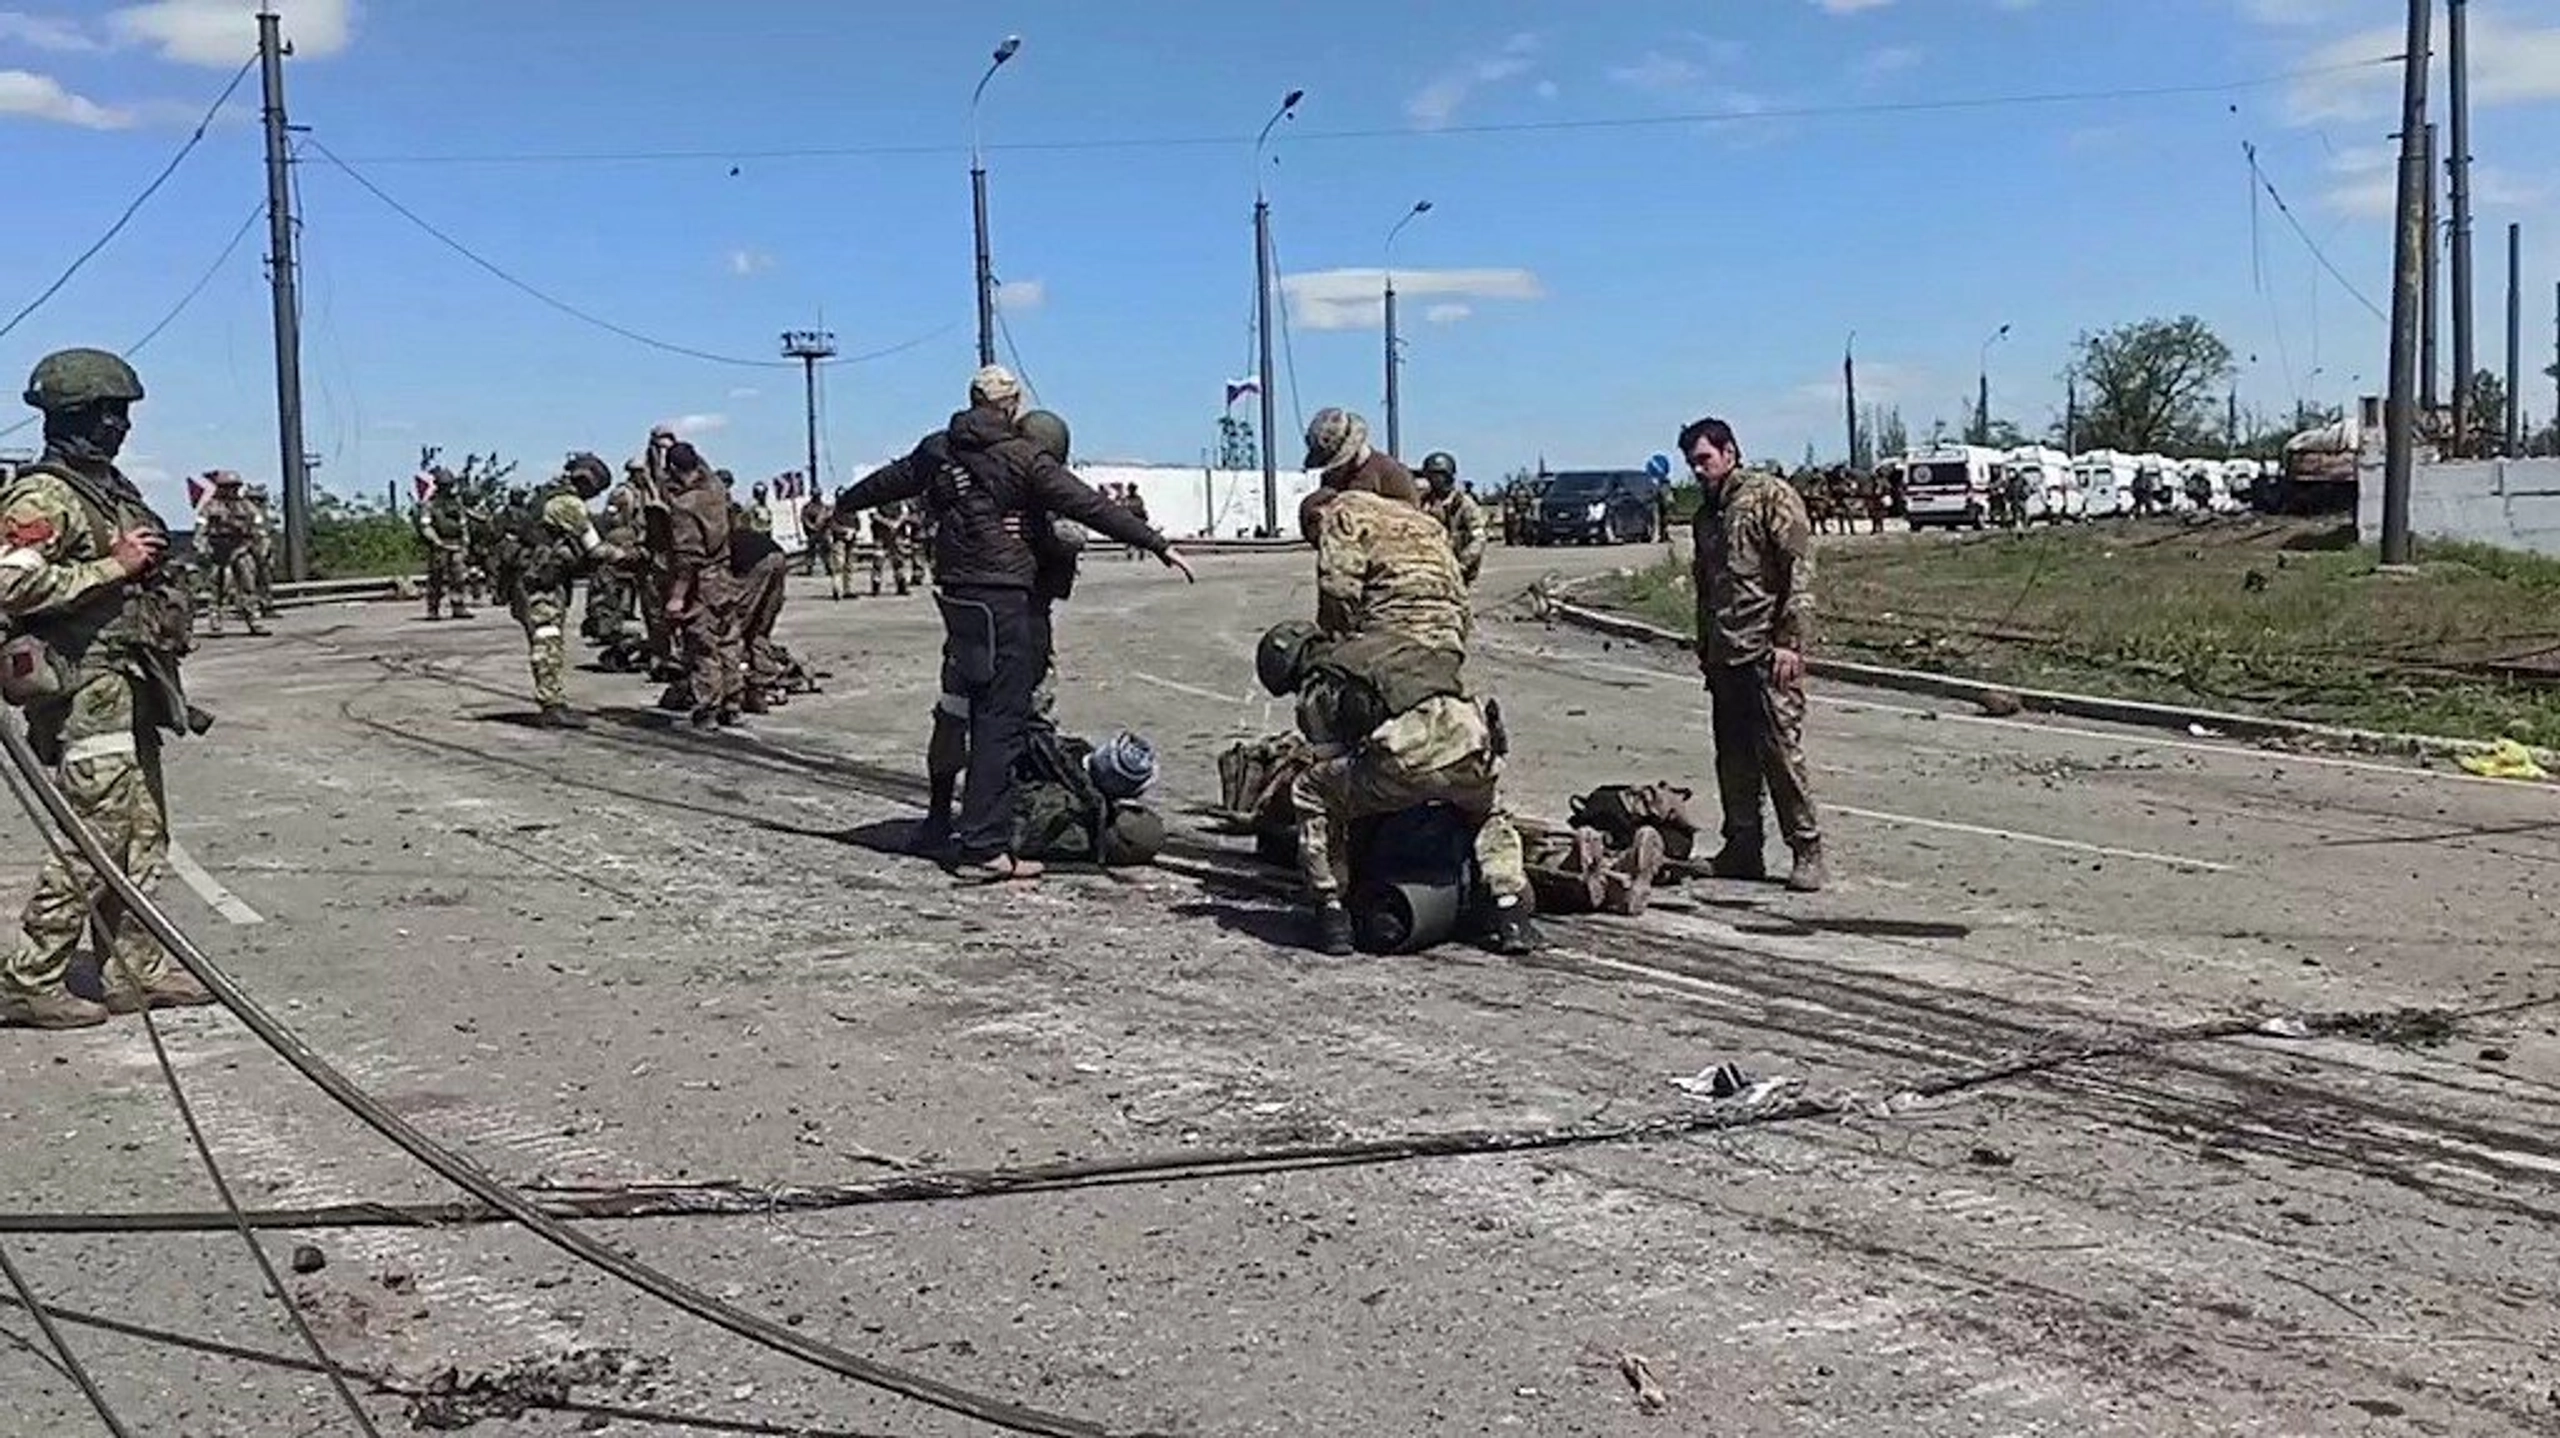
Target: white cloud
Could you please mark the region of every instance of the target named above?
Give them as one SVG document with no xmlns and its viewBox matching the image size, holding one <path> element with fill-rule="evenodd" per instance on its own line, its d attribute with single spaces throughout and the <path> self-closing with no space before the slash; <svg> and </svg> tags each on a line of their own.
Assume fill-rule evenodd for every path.
<svg viewBox="0 0 2560 1438">
<path fill-rule="evenodd" d="M 734 276 L 749 277 L 769 271 L 774 267 L 775 261 L 770 254 L 750 249 L 741 248 L 728 251 L 725 258 L 728 270 Z"/>
<path fill-rule="evenodd" d="M 2323 72 L 2305 75 L 2292 84 L 2286 96 L 2288 115 L 2295 124 L 2374 119 L 2397 114 L 2402 81 L 2400 63 L 2364 63 L 2399 54 L 2405 44 L 2405 29 L 2393 24 L 2351 33 L 2321 46 L 2301 58 L 2298 69 Z M 2560 100 L 2560 24 L 2529 25 L 2496 6 L 2473 9 L 2469 28 L 2470 98 L 2477 107 Z M 2444 95 L 2445 46 L 2438 38 L 2430 93 Z"/>
<path fill-rule="evenodd" d="M 1045 305 L 1046 295 L 1045 281 L 1038 279 L 1002 282 L 997 288 L 994 299 L 997 307 L 1007 313 L 1028 313 Z"/>
<path fill-rule="evenodd" d="M 1462 303 L 1441 303 L 1429 306 L 1424 315 L 1426 322 L 1436 325 L 1448 325 L 1457 323 L 1472 316 L 1473 306 Z"/>
<path fill-rule="evenodd" d="M 1311 330 L 1345 330 L 1383 327 L 1383 269 L 1349 268 L 1283 276 L 1281 283 L 1294 323 Z M 1399 267 L 1393 272 L 1400 298 L 1444 297 L 1454 299 L 1537 300 L 1546 294 L 1536 274 L 1525 268 L 1418 270 Z"/>
<path fill-rule="evenodd" d="M 1912 46 L 1885 46 L 1868 51 L 1855 62 L 1852 70 L 1862 78 L 1873 79 L 1911 69 L 1917 65 L 1923 57 L 1923 50 Z"/>
<path fill-rule="evenodd" d="M 1550 79 L 1542 79 L 1534 86 L 1534 92 L 1541 100 L 1554 100 L 1560 95 L 1560 89 L 1556 82 Z"/>
<path fill-rule="evenodd" d="M 2240 8 L 2244 18 L 2256 24 L 2281 27 L 2301 27 L 2316 26 L 2342 21 L 2358 7 L 2358 0 L 2241 0 Z"/>
<path fill-rule="evenodd" d="M 753 399 L 760 396 L 761 391 L 754 387 L 747 387 L 743 386 L 730 389 L 727 394 L 727 398 L 734 401 Z"/>
<path fill-rule="evenodd" d="M 1893 0 L 1811 0 L 1821 9 L 1833 15 L 1845 15 L 1878 8 L 1890 4 Z"/>
<path fill-rule="evenodd" d="M 129 109 L 104 105 L 70 91 L 52 77 L 21 70 L 0 70 L 0 117 L 16 117 L 66 124 L 89 129 L 110 130 L 127 128 L 134 124 L 137 116 Z"/>
<path fill-rule="evenodd" d="M 1532 69 L 1541 42 L 1534 33 L 1523 32 L 1512 35 L 1497 52 L 1469 60 L 1432 80 L 1406 102 L 1407 115 L 1421 128 L 1432 129 L 1447 125 L 1470 96 L 1480 88 L 1520 77 Z"/>
<path fill-rule="evenodd" d="M 105 47 L 73 21 L 15 11 L 0 11 L 0 44 L 20 45 L 36 50 L 71 53 L 95 52 Z"/>
<path fill-rule="evenodd" d="M 165 59 L 180 63 L 220 67 L 238 64 L 255 51 L 260 0 L 151 0 L 117 9 L 108 16 L 108 28 L 119 43 L 149 45 Z M 324 58 L 344 50 L 352 37 L 353 0 L 270 0 L 297 59 Z"/>
<path fill-rule="evenodd" d="M 1679 92 L 1701 83 L 1707 76 L 1706 69 L 1695 61 L 1657 51 L 1650 51 L 1637 63 L 1612 69 L 1608 76 L 1615 82 L 1638 89 L 1660 92 Z"/>
<path fill-rule="evenodd" d="M 667 422 L 680 436 L 687 437 L 719 431 L 729 426 L 729 418 L 725 413 L 689 413 L 678 416 Z"/>
</svg>

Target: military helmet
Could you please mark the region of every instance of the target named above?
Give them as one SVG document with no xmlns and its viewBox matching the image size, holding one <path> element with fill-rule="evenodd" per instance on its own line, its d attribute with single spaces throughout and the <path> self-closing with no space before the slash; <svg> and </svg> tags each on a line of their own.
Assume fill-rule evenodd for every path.
<svg viewBox="0 0 2560 1438">
<path fill-rule="evenodd" d="M 223 470 L 214 472 L 211 477 L 216 489 L 237 489 L 243 484 L 243 477 L 236 471 Z"/>
<path fill-rule="evenodd" d="M 262 483 L 249 485 L 246 491 L 248 498 L 254 502 L 263 504 L 269 501 L 270 495 L 268 486 Z"/>
<path fill-rule="evenodd" d="M 49 413 L 107 401 L 140 401 L 146 394 L 137 373 L 124 359 L 110 352 L 92 348 L 74 348 L 54 352 L 37 361 L 22 397 L 26 404 Z"/>
<path fill-rule="evenodd" d="M 581 451 L 570 454 L 564 462 L 562 474 L 574 482 L 600 490 L 611 484 L 611 473 L 605 462 L 594 453 Z"/>
<path fill-rule="evenodd" d="M 1021 415 L 1017 421 L 1017 429 L 1039 449 L 1061 464 L 1067 462 L 1071 449 L 1071 433 L 1067 422 L 1054 412 L 1038 408 Z"/>
<path fill-rule="evenodd" d="M 1444 451 L 1435 451 L 1424 457 L 1420 467 L 1420 473 L 1427 477 L 1455 479 L 1458 474 L 1458 465 L 1453 455 Z"/>
<path fill-rule="evenodd" d="M 1316 625 L 1304 620 L 1289 620 L 1275 625 L 1264 634 L 1257 645 L 1255 660 L 1258 680 L 1268 692 L 1276 697 L 1296 690 L 1306 651 L 1323 633 Z"/>
</svg>

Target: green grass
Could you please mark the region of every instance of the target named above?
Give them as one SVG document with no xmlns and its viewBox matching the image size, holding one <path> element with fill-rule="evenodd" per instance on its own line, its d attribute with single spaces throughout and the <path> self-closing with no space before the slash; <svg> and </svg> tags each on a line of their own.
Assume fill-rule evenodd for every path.
<svg viewBox="0 0 2560 1438">
<path fill-rule="evenodd" d="M 316 516 L 311 527 L 311 555 L 313 576 L 320 579 L 374 578 L 418 573 L 424 566 L 424 550 L 410 522 L 400 516 L 382 513 Z"/>
<path fill-rule="evenodd" d="M 2463 544 L 2425 543 L 2412 569 L 2389 573 L 2345 535 L 2312 522 L 2241 519 L 2202 525 L 2111 523 L 2009 536 L 1834 545 L 1821 555 L 1817 593 L 1822 653 L 2015 684 L 2203 706 L 2373 728 L 2560 746 L 2560 561 Z M 1687 634 L 1695 621 L 1685 561 L 1622 578 L 1603 601 Z"/>
</svg>

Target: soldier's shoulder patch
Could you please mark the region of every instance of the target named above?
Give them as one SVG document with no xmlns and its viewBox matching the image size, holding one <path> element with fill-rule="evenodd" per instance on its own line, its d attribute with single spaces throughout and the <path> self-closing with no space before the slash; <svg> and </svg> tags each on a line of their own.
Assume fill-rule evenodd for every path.
<svg viewBox="0 0 2560 1438">
<path fill-rule="evenodd" d="M 61 530 L 50 516 L 32 509 L 15 509 L 0 517 L 0 548 L 17 549 L 40 549 L 57 538 Z"/>
</svg>

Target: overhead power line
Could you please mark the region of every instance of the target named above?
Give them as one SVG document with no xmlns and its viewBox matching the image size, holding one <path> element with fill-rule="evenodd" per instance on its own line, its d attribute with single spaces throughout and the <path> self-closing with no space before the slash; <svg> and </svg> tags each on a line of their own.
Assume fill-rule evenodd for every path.
<svg viewBox="0 0 2560 1438">
<path fill-rule="evenodd" d="M 0 325 L 0 338 L 9 334 L 62 289 L 96 255 L 120 234 L 140 208 L 152 198 L 200 143 L 212 123 L 256 63 L 254 55 L 232 77 L 182 145 L 150 182 L 130 201 L 108 229 L 79 254 L 60 275 Z"/>
<path fill-rule="evenodd" d="M 2320 245 L 2305 228 L 2259 164 L 2253 147 L 2244 146 L 2252 176 L 2315 259 L 2343 288 L 2377 319 L 2388 323 L 2389 316 L 2367 296 L 2332 263 Z"/>
<path fill-rule="evenodd" d="M 1713 111 L 1454 124 L 1427 130 L 1391 127 L 1291 131 L 1291 144 L 1655 128 L 1800 119 L 1848 118 L 1958 112 L 2035 106 L 2132 101 L 2226 94 L 2398 63 L 2400 57 L 2392 55 L 2227 81 L 2175 85 L 1783 107 L 1744 113 Z M 892 143 L 873 145 L 561 152 L 409 153 L 357 157 L 359 162 L 374 165 L 643 163 L 930 156 L 966 153 L 966 146 L 941 143 Z M 986 144 L 982 150 L 1036 153 L 1250 146 L 1250 135 L 1216 135 L 1030 140 Z"/>
</svg>

